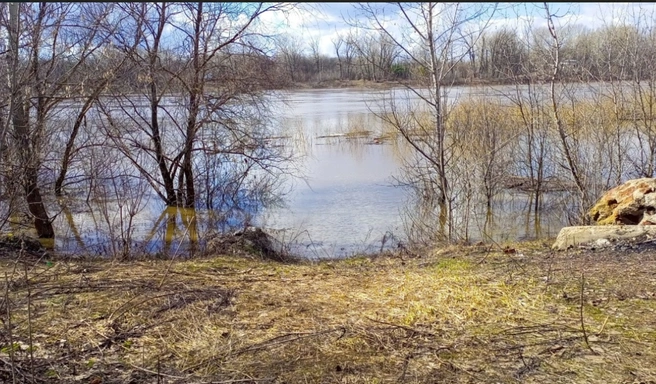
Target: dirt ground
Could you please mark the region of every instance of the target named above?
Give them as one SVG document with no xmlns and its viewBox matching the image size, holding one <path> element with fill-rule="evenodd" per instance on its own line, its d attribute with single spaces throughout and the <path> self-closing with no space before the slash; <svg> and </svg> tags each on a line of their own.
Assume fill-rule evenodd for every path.
<svg viewBox="0 0 656 384">
<path fill-rule="evenodd" d="M 192 260 L 137 260 L 61 259 L 49 255 L 4 249 L 0 257 L 0 321 L 0 382 L 14 383 L 314 383 L 656 383 L 656 251 L 650 243 L 638 247 L 552 252 L 547 241 L 493 246 L 489 245 L 448 247 L 320 262 L 282 263 L 214 254 Z"/>
</svg>

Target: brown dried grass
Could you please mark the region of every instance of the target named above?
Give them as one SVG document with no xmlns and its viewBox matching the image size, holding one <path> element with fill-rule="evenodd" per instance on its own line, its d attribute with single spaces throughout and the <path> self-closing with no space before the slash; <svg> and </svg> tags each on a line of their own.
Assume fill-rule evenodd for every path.
<svg viewBox="0 0 656 384">
<path fill-rule="evenodd" d="M 331 382 L 365 383 L 388 382 L 646 382 L 656 380 L 656 313 L 656 255 L 652 252 L 589 251 L 554 253 L 544 243 L 523 243 L 496 250 L 488 246 L 456 247 L 315 263 L 286 264 L 222 256 L 184 261 L 56 261 L 46 264 L 43 260 L 3 261 L 0 274 L 7 277 L 1 305 L 3 322 L 0 358 L 0 379 L 7 381 L 123 383 L 132 382 Z M 11 354 L 9 339 L 17 346 Z"/>
</svg>

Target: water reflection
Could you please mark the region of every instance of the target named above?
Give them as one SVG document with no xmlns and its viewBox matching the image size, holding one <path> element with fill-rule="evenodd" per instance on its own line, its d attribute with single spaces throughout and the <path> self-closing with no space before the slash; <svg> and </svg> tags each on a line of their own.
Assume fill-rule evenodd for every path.
<svg viewBox="0 0 656 384">
<path fill-rule="evenodd" d="M 66 254 L 90 254 L 115 257 L 123 255 L 145 253 L 167 256 L 192 256 L 202 249 L 204 239 L 208 233 L 217 232 L 217 228 L 227 231 L 243 227 L 243 221 L 235 224 L 235 218 L 244 214 L 224 212 L 220 215 L 213 214 L 209 211 L 177 207 L 162 207 L 156 199 L 151 200 L 153 204 L 148 205 L 131 220 L 126 220 L 122 223 L 116 223 L 112 219 L 119 217 L 120 206 L 111 202 L 94 202 L 76 206 L 75 210 L 71 209 L 67 201 L 61 199 L 59 203 L 60 213 L 54 221 L 59 233 L 52 245 L 56 251 Z"/>
<path fill-rule="evenodd" d="M 145 239 L 145 243 L 151 243 L 161 228 L 162 223 L 165 223 L 165 229 L 162 242 L 163 246 L 158 251 L 168 254 L 177 253 L 181 244 L 185 242 L 187 251 L 192 255 L 198 251 L 198 243 L 199 239 L 198 232 L 198 218 L 196 209 L 176 207 L 166 207 L 159 216 L 152 229 Z M 177 241 L 177 249 L 172 249 L 174 241 Z M 158 244 L 158 241 L 153 244 Z"/>
</svg>

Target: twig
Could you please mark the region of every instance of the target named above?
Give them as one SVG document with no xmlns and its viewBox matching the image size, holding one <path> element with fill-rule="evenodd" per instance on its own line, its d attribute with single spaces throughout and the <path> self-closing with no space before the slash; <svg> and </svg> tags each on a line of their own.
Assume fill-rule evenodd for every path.
<svg viewBox="0 0 656 384">
<path fill-rule="evenodd" d="M 401 374 L 398 380 L 396 380 L 400 383 L 401 383 L 405 382 L 405 378 L 407 373 L 407 369 L 411 359 L 415 357 L 414 353 L 410 353 L 404 358 L 403 369 Z"/>
<path fill-rule="evenodd" d="M 342 327 L 339 328 L 316 332 L 299 332 L 289 333 L 275 337 L 267 341 L 249 346 L 243 348 L 234 352 L 234 355 L 239 355 L 244 353 L 266 348 L 303 339 L 310 337 L 318 336 L 338 331 L 343 331 Z"/>
<path fill-rule="evenodd" d="M 586 346 L 593 354 L 597 354 L 591 347 L 589 343 L 587 332 L 585 326 L 583 314 L 584 296 L 584 286 L 585 282 L 584 273 L 581 274 L 580 297 L 580 305 L 579 310 L 581 328 Z"/>
<path fill-rule="evenodd" d="M 6 271 L 5 273 L 5 293 L 4 291 L 6 309 L 7 319 L 7 331 L 9 339 L 9 352 L 11 364 L 10 365 L 11 369 L 12 383 L 15 384 L 17 383 L 16 378 L 15 366 L 14 345 L 13 334 L 12 330 L 11 317 L 11 307 L 9 299 L 9 279 Z"/>
<path fill-rule="evenodd" d="M 233 356 L 237 356 L 247 352 L 251 352 L 271 347 L 274 347 L 283 344 L 307 338 L 332 333 L 340 330 L 342 333 L 338 339 L 342 337 L 347 330 L 343 327 L 339 327 L 334 329 L 316 332 L 296 332 L 284 334 L 273 338 L 263 342 L 244 347 L 232 353 Z M 186 368 L 185 370 L 193 370 L 209 362 L 215 358 L 211 357 L 205 359 L 198 363 Z M 227 381 L 224 383 L 229 383 L 234 381 Z"/>
<path fill-rule="evenodd" d="M 9 366 L 12 371 L 12 375 L 14 379 L 13 382 L 16 383 L 21 382 L 19 383 L 24 383 L 28 382 L 28 376 L 34 384 L 35 380 L 36 381 L 34 376 L 33 375 L 31 376 L 26 373 L 21 371 L 20 367 L 14 367 L 14 364 L 0 357 L 0 362 L 5 364 L 3 365 L 5 365 Z M 5 372 L 9 371 L 8 370 L 3 368 L 0 371 Z M 15 378 L 16 374 L 20 375 L 20 378 Z"/>
<path fill-rule="evenodd" d="M 194 294 L 201 294 L 209 291 L 208 290 L 200 289 L 187 289 L 189 290 L 184 290 L 169 292 L 153 296 L 147 297 L 142 300 L 135 303 L 131 306 L 127 306 L 135 300 L 144 296 L 138 295 L 128 300 L 109 314 L 108 316 L 104 316 L 97 319 L 96 320 L 104 318 L 108 319 L 110 321 L 114 321 L 115 317 L 117 318 L 121 316 L 126 312 L 133 308 L 136 308 L 145 303 L 149 301 L 157 299 L 175 295 Z M 215 290 L 210 292 L 218 292 Z"/>
<path fill-rule="evenodd" d="M 138 302 L 132 306 L 122 312 L 115 317 L 120 317 L 131 308 L 134 308 L 148 301 L 169 296 L 174 295 L 180 292 L 168 292 L 163 294 L 148 297 Z M 109 316 L 105 317 L 112 322 L 117 313 L 122 310 L 126 307 L 132 302 L 136 299 L 143 296 L 134 296 L 112 312 Z"/>
<path fill-rule="evenodd" d="M 506 347 L 498 348 L 494 349 L 494 351 L 511 351 L 519 349 L 523 349 L 529 347 L 541 346 L 546 345 L 554 345 L 555 343 L 559 343 L 574 341 L 580 339 L 580 336 L 575 336 L 562 338 L 555 340 L 546 340 L 533 343 L 520 344 Z"/>
<path fill-rule="evenodd" d="M 185 231 L 172 257 L 171 258 L 161 279 L 158 286 L 158 289 L 161 289 L 168 275 L 174 261 L 182 244 L 182 240 L 189 232 L 189 230 L 191 224 L 186 226 Z M 191 219 L 191 220 L 195 220 L 195 214 Z M 189 240 L 191 243 L 191 237 L 190 235 Z M 182 216 L 185 213 L 181 213 Z M 176 215 L 177 217 L 177 212 Z"/>
<path fill-rule="evenodd" d="M 277 378 L 273 377 L 269 377 L 271 378 L 263 378 L 259 379 L 253 378 L 241 379 L 237 379 L 222 381 L 213 381 L 210 383 L 215 384 L 223 384 L 242 383 L 263 382 L 267 381 L 268 382 L 272 382 Z"/>
<path fill-rule="evenodd" d="M 160 356 L 158 353 L 157 360 L 157 373 L 156 371 L 157 379 L 157 384 L 160 384 L 161 382 L 161 373 L 160 369 L 161 365 L 160 360 Z"/>
<path fill-rule="evenodd" d="M 369 317 L 366 317 L 368 320 L 381 324 L 387 325 L 398 328 L 403 329 L 407 331 L 412 332 L 416 334 L 422 334 L 432 336 L 437 336 L 433 333 L 419 330 L 406 326 L 387 322 L 373 319 Z"/>
<path fill-rule="evenodd" d="M 603 331 L 604 330 L 608 320 L 609 320 L 609 316 L 607 316 L 604 321 L 599 331 L 597 332 L 597 336 L 600 336 Z"/>
<path fill-rule="evenodd" d="M 637 245 L 655 244 L 656 243 L 656 239 L 650 239 L 635 243 Z"/>
<path fill-rule="evenodd" d="M 32 323 L 31 302 L 31 289 L 28 277 L 27 266 L 28 265 L 24 265 L 25 278 L 27 289 L 27 303 L 28 325 L 28 340 L 30 356 L 30 374 L 34 377 L 33 366 L 34 368 L 33 343 Z"/>
</svg>

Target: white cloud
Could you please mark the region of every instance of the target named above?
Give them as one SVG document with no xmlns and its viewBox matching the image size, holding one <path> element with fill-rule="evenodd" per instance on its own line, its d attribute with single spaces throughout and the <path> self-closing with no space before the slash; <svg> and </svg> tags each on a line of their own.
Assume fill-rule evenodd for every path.
<svg viewBox="0 0 656 384">
<path fill-rule="evenodd" d="M 333 41 L 337 36 L 346 34 L 351 28 L 345 20 L 355 20 L 358 15 L 355 3 L 296 3 L 295 8 L 288 12 L 272 12 L 263 14 L 260 21 L 262 32 L 270 34 L 283 33 L 302 40 L 307 48 L 313 38 L 318 40 L 321 54 L 334 55 Z M 626 22 L 633 23 L 637 17 L 656 17 L 656 4 L 652 3 L 550 3 L 549 8 L 557 28 L 562 28 L 568 25 L 578 24 L 594 29 L 609 25 L 621 24 Z M 495 14 L 488 24 L 490 31 L 506 27 L 523 34 L 528 27 L 535 28 L 547 27 L 546 13 L 541 3 L 499 3 Z M 408 31 L 398 13 L 386 12 L 385 26 L 390 28 L 397 37 Z M 482 20 L 472 21 L 472 30 L 481 27 Z M 483 17 L 491 15 L 488 13 Z"/>
</svg>

